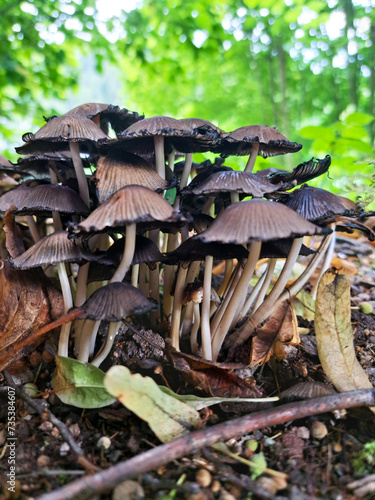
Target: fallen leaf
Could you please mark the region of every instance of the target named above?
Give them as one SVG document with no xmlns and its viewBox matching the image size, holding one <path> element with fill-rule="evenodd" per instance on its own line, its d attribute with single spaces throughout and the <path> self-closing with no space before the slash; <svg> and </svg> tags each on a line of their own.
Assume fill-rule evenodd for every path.
<svg viewBox="0 0 375 500">
<path fill-rule="evenodd" d="M 185 395 L 177 394 L 168 388 L 169 387 L 160 386 L 160 390 L 173 397 L 181 401 L 198 410 L 217 404 L 226 403 L 238 403 L 251 402 L 253 403 L 266 402 L 266 403 L 278 401 L 280 397 L 252 398 L 227 398 L 215 397 L 205 398 L 193 395 Z"/>
<path fill-rule="evenodd" d="M 56 356 L 56 369 L 52 378 L 52 386 L 55 392 L 63 403 L 82 408 L 100 408 L 111 404 L 115 401 L 114 397 L 110 395 L 104 386 L 104 379 L 105 373 L 93 365 L 79 361 L 75 359 L 58 356 Z"/>
<path fill-rule="evenodd" d="M 129 369 L 123 366 L 114 366 L 109 369 L 104 380 L 104 384 L 110 394 L 118 398 L 124 406 L 133 412 L 139 417 L 148 422 L 151 429 L 162 442 L 166 443 L 190 431 L 198 426 L 200 422 L 199 415 L 195 409 L 162 391 L 155 381 L 149 377 L 144 377 L 139 374 L 132 374 Z"/>
<path fill-rule="evenodd" d="M 305 290 L 301 290 L 296 296 L 293 301 L 294 308 L 297 316 L 300 316 L 307 320 L 312 321 L 315 317 L 315 299 L 309 294 Z"/>
<path fill-rule="evenodd" d="M 175 369 L 178 370 L 187 382 L 196 388 L 214 397 L 233 398 L 255 398 L 262 397 L 262 393 L 255 385 L 255 381 L 244 380 L 230 371 L 236 368 L 244 368 L 244 365 L 227 364 L 217 363 L 199 358 L 168 348 L 167 354 Z"/>
<path fill-rule="evenodd" d="M 283 344 L 295 345 L 299 344 L 298 322 L 292 304 L 286 300 L 282 302 L 253 339 L 250 356 L 250 366 L 261 364 L 269 360 L 272 355 L 276 355 L 278 360 L 285 358 Z"/>
<path fill-rule="evenodd" d="M 63 313 L 63 299 L 60 291 L 54 287 L 45 275 L 35 270 L 25 271 L 12 270 L 8 262 L 0 260 L 0 371 L 30 352 L 45 339 L 45 335 L 40 335 L 38 330 L 58 317 Z"/>
<path fill-rule="evenodd" d="M 331 267 L 333 267 L 339 270 L 344 270 L 342 271 L 346 274 L 350 276 L 358 274 L 358 269 L 356 265 L 352 262 L 351 261 L 346 259 L 342 259 L 338 257 L 333 257 L 332 261 L 331 262 Z"/>
<path fill-rule="evenodd" d="M 318 288 L 316 303 L 315 327 L 318 353 L 323 369 L 329 379 L 339 392 L 373 387 L 357 359 L 355 353 L 353 341 L 353 333 L 351 323 L 350 296 L 350 281 L 346 275 L 340 274 L 333 270 L 327 270 L 321 278 Z"/>
<path fill-rule="evenodd" d="M 17 225 L 15 221 L 15 215 L 10 212 L 11 209 L 15 209 L 16 208 L 13 204 L 4 216 L 4 224 L 3 228 L 6 238 L 6 247 L 8 251 L 11 258 L 13 259 L 17 257 L 22 254 L 25 250 L 23 239 L 20 229 Z"/>
</svg>

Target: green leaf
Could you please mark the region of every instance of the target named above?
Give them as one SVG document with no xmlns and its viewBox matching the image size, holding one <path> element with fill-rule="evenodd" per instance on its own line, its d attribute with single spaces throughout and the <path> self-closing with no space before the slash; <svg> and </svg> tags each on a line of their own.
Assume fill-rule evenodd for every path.
<svg viewBox="0 0 375 500">
<path fill-rule="evenodd" d="M 374 116 L 364 113 L 354 112 L 356 113 L 349 114 L 344 120 L 344 121 L 347 125 L 354 126 L 361 126 L 366 125 L 370 123 L 374 120 Z"/>
<path fill-rule="evenodd" d="M 103 382 L 105 373 L 93 365 L 69 358 L 56 356 L 56 369 L 52 378 L 52 386 L 56 393 L 63 403 L 75 406 L 81 408 L 98 408 L 112 404 L 116 400 L 106 390 Z"/>
<path fill-rule="evenodd" d="M 167 387 L 163 386 L 159 386 L 159 389 L 165 393 L 177 399 L 198 410 L 217 404 L 225 402 L 235 403 L 252 402 L 272 402 L 280 400 L 278 397 L 260 398 L 231 398 L 211 397 L 205 398 L 193 395 L 180 395 L 175 393 Z"/>
<path fill-rule="evenodd" d="M 104 380 L 105 386 L 109 392 L 120 400 L 122 404 L 142 419 L 148 422 L 149 426 L 160 440 L 165 443 L 170 441 L 190 431 L 198 426 L 200 421 L 198 412 L 189 406 L 161 390 L 154 380 L 149 377 L 144 377 L 139 374 L 132 374 L 129 369 L 123 366 L 113 366 L 107 373 Z"/>
</svg>

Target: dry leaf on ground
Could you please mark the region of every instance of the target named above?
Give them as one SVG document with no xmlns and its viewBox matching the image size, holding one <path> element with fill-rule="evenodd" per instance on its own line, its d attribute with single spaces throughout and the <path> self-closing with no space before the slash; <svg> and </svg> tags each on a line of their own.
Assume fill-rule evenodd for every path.
<svg viewBox="0 0 375 500">
<path fill-rule="evenodd" d="M 355 353 L 353 341 L 353 333 L 351 323 L 350 296 L 350 282 L 347 276 L 338 273 L 329 269 L 323 276 L 319 284 L 316 302 L 315 330 L 319 357 L 324 371 L 337 390 L 341 392 L 373 387 L 357 359 Z"/>
</svg>

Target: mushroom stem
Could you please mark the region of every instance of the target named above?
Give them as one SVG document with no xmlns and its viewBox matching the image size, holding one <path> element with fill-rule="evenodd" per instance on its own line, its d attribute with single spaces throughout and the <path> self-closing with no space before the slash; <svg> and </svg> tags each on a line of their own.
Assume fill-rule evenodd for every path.
<svg viewBox="0 0 375 500">
<path fill-rule="evenodd" d="M 244 171 L 247 172 L 251 173 L 253 169 L 259 150 L 260 143 L 258 142 L 254 142 L 252 145 L 251 153 L 249 157 Z"/>
<path fill-rule="evenodd" d="M 148 293 L 146 289 L 146 273 L 148 268 L 146 264 L 145 263 L 141 263 L 140 265 L 139 280 L 139 289 L 147 298 L 148 294 Z"/>
<path fill-rule="evenodd" d="M 201 330 L 202 350 L 202 354 L 203 358 L 208 360 L 212 360 L 211 341 L 210 318 L 211 285 L 212 270 L 213 264 L 213 257 L 208 255 L 205 259 L 205 264 L 203 284 L 202 314 L 201 315 Z"/>
<path fill-rule="evenodd" d="M 317 292 L 317 291 L 320 280 L 322 276 L 325 272 L 331 265 L 332 260 L 335 248 L 336 240 L 336 234 L 335 230 L 336 226 L 336 222 L 329 225 L 333 231 L 330 244 L 325 255 L 324 259 L 323 264 L 320 270 L 319 275 L 311 291 L 311 295 L 315 301 Z"/>
<path fill-rule="evenodd" d="M 82 161 L 80 154 L 79 143 L 77 142 L 70 142 L 69 146 L 76 175 L 78 183 L 79 192 L 80 196 L 88 208 L 89 206 L 89 192 L 88 185 Z"/>
<path fill-rule="evenodd" d="M 57 269 L 62 291 L 64 306 L 64 313 L 66 314 L 67 312 L 73 305 L 72 295 L 68 278 L 65 266 L 65 263 L 60 263 L 57 265 Z M 68 351 L 69 337 L 71 325 L 71 322 L 70 322 L 63 325 L 60 333 L 58 349 L 58 355 L 61 356 L 68 357 Z"/>
<path fill-rule="evenodd" d="M 191 304 L 194 316 L 194 322 L 191 330 L 190 341 L 191 350 L 194 355 L 198 356 L 199 350 L 199 348 L 197 338 L 199 328 L 201 319 L 200 316 L 200 311 L 199 302 L 193 302 L 193 301 L 187 305 Z"/>
<path fill-rule="evenodd" d="M 180 264 L 177 276 L 174 295 L 174 300 L 171 321 L 171 326 L 170 335 L 172 347 L 179 351 L 179 344 L 180 324 L 182 304 L 183 295 L 183 291 L 185 286 L 185 280 L 187 273 L 187 269 Z"/>
<path fill-rule="evenodd" d="M 103 362 L 110 352 L 112 348 L 116 335 L 122 324 L 122 322 L 111 322 L 109 326 L 107 335 L 106 340 L 96 357 L 92 360 L 91 364 L 97 367 Z"/>
<path fill-rule="evenodd" d="M 220 298 L 222 297 L 229 281 L 233 270 L 234 262 L 233 264 L 233 259 L 230 259 L 226 261 L 225 266 L 225 271 L 223 280 L 217 292 Z"/>
<path fill-rule="evenodd" d="M 233 204 L 240 201 L 239 198 L 239 193 L 237 192 L 230 192 L 231 205 L 232 204 Z"/>
<path fill-rule="evenodd" d="M 264 284 L 267 274 L 267 270 L 265 270 L 260 278 L 257 282 L 246 301 L 239 315 L 239 319 L 243 318 L 245 316 L 252 305 L 255 299 L 258 295 L 259 294 L 263 284 Z"/>
<path fill-rule="evenodd" d="M 34 243 L 36 243 L 41 239 L 38 228 L 35 221 L 34 216 L 30 215 L 28 216 L 26 216 L 26 218 L 31 235 L 33 239 Z"/>
<path fill-rule="evenodd" d="M 155 157 L 156 169 L 157 173 L 164 179 L 165 179 L 165 168 L 164 147 L 164 136 L 162 135 L 155 135 L 154 138 Z"/>
<path fill-rule="evenodd" d="M 165 177 L 168 177 L 167 181 L 168 180 L 170 180 L 170 176 L 171 178 L 174 172 L 174 166 L 176 150 L 173 147 L 172 150 L 170 154 L 168 155 L 168 159 L 169 175 Z"/>
<path fill-rule="evenodd" d="M 249 317 L 239 330 L 236 336 L 234 347 L 243 343 L 249 338 L 256 328 L 272 314 L 281 302 L 294 296 L 303 287 L 317 267 L 323 256 L 330 242 L 332 234 L 324 236 L 320 246 L 305 270 L 292 285 L 282 292 L 278 299 L 271 304 L 265 306 L 266 302 L 265 300 L 253 315 Z"/>
<path fill-rule="evenodd" d="M 88 262 L 85 264 L 80 266 L 77 275 L 77 284 L 76 289 L 75 306 L 77 307 L 81 306 L 86 300 L 87 295 L 86 291 L 87 281 L 89 271 L 90 263 Z"/>
<path fill-rule="evenodd" d="M 246 264 L 238 283 L 222 319 L 215 333 L 212 343 L 212 350 L 213 358 L 216 362 L 220 350 L 232 321 L 240 303 L 244 296 L 246 296 L 247 291 L 250 280 L 254 272 L 260 253 L 262 243 L 259 241 L 255 241 L 250 244 L 249 255 Z"/>
<path fill-rule="evenodd" d="M 123 258 L 122 259 L 110 282 L 122 282 L 125 276 L 131 265 L 134 255 L 135 248 L 136 242 L 136 223 L 133 223 L 126 226 L 125 243 Z"/>
<path fill-rule="evenodd" d="M 136 264 L 132 266 L 131 284 L 133 286 L 136 288 L 137 288 L 138 284 L 139 268 L 139 264 Z"/>
<path fill-rule="evenodd" d="M 63 230 L 63 228 L 60 215 L 58 212 L 52 211 L 52 215 L 54 231 L 59 231 Z M 51 180 L 51 184 L 57 184 L 58 182 L 56 174 L 53 169 L 49 167 L 50 176 Z"/>
<path fill-rule="evenodd" d="M 165 317 L 169 319 L 172 309 L 173 300 L 170 292 L 173 285 L 173 281 L 175 273 L 175 266 L 167 265 L 164 268 L 164 275 L 163 298 L 163 312 Z M 177 234 L 175 235 L 171 233 L 170 234 L 166 233 L 168 236 L 167 253 L 175 250 L 177 246 Z"/>
<path fill-rule="evenodd" d="M 274 271 L 276 266 L 277 260 L 278 259 L 273 258 L 271 259 L 270 259 L 268 263 L 267 270 L 264 283 L 260 290 L 255 302 L 253 309 L 255 311 L 261 304 L 264 300 L 264 298 L 272 281 Z"/>
<path fill-rule="evenodd" d="M 194 310 L 193 306 L 193 302 L 191 300 L 185 307 L 182 314 L 181 330 L 181 334 L 182 336 L 187 335 L 191 331 L 193 324 Z M 200 319 L 199 322 L 200 324 Z M 199 324 L 198 327 L 199 329 Z"/>
<path fill-rule="evenodd" d="M 262 310 L 266 311 L 273 306 L 273 305 L 279 297 L 286 285 L 292 274 L 293 269 L 298 257 L 303 241 L 303 237 L 295 238 L 281 273 L 278 279 L 272 289 L 270 293 L 258 309 L 264 308 Z M 256 311 L 255 307 L 253 315 Z"/>
<path fill-rule="evenodd" d="M 80 337 L 77 359 L 83 362 L 88 362 L 90 354 L 94 354 L 93 353 L 95 346 L 96 337 L 98 329 L 99 329 L 100 321 L 96 321 L 88 319 L 86 319 L 83 324 L 82 331 Z"/>
</svg>

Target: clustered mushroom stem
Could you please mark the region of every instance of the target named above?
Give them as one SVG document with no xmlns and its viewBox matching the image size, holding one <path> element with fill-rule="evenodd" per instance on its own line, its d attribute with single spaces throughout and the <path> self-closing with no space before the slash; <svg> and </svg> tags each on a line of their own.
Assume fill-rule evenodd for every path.
<svg viewBox="0 0 375 500">
<path fill-rule="evenodd" d="M 182 304 L 183 294 L 187 272 L 187 268 L 180 264 L 177 276 L 174 295 L 174 300 L 171 321 L 171 328 L 170 335 L 172 347 L 179 351 L 179 346 L 180 324 Z"/>
<path fill-rule="evenodd" d="M 199 350 L 197 338 L 199 328 L 201 320 L 200 315 L 200 313 L 199 302 L 193 302 L 193 301 L 187 305 L 191 304 L 194 316 L 194 322 L 191 331 L 190 340 L 191 350 L 194 355 L 198 356 Z"/>
<path fill-rule="evenodd" d="M 186 187 L 190 175 L 192 163 L 193 155 L 192 153 L 188 153 L 185 155 L 185 159 L 184 166 L 179 185 L 179 190 L 181 190 Z M 179 193 L 176 197 L 174 205 L 174 211 L 178 211 L 180 207 L 180 196 Z"/>
<path fill-rule="evenodd" d="M 270 309 L 279 297 L 286 285 L 292 274 L 294 266 L 297 260 L 303 241 L 303 237 L 295 238 L 281 273 L 278 279 L 272 289 L 270 293 L 259 308 L 263 308 L 265 310 Z M 256 311 L 254 307 L 254 314 Z"/>
<path fill-rule="evenodd" d="M 155 159 L 156 165 L 156 170 L 159 175 L 164 179 L 165 179 L 165 168 L 164 147 L 164 136 L 162 135 L 155 135 L 154 138 Z"/>
<path fill-rule="evenodd" d="M 335 230 L 336 226 L 336 222 L 329 225 L 333 231 L 330 244 L 324 258 L 324 260 L 317 279 L 311 291 L 311 295 L 315 301 L 316 297 L 317 291 L 320 279 L 325 272 L 331 265 L 332 260 L 335 248 L 336 240 L 336 234 Z"/>
<path fill-rule="evenodd" d="M 170 292 L 173 284 L 173 280 L 175 273 L 175 266 L 166 265 L 164 269 L 164 276 L 163 299 L 163 312 L 165 317 L 169 318 L 172 310 L 172 306 L 173 300 Z M 171 234 L 166 233 L 168 236 L 167 252 L 171 252 L 175 250 L 178 243 L 177 239 L 177 235 L 170 233 Z"/>
<path fill-rule="evenodd" d="M 60 282 L 64 305 L 64 313 L 66 314 L 69 309 L 73 306 L 73 302 L 72 297 L 69 281 L 64 263 L 60 263 L 57 265 L 57 269 Z M 58 355 L 61 356 L 68 357 L 68 352 L 69 336 L 70 332 L 71 322 L 63 325 L 60 334 L 58 349 Z"/>
<path fill-rule="evenodd" d="M 255 269 L 260 253 L 262 243 L 259 241 L 253 241 L 250 246 L 248 258 L 240 279 L 230 301 L 222 319 L 215 333 L 212 344 L 212 350 L 213 360 L 216 361 L 221 347 L 228 332 L 229 328 L 241 302 L 246 295 L 249 283 Z"/>
<path fill-rule="evenodd" d="M 229 303 L 240 278 L 242 270 L 241 265 L 238 263 L 233 273 L 225 291 L 223 297 L 224 299 L 217 310 L 213 319 L 211 323 L 211 335 L 214 337 L 217 329 Z"/>
<path fill-rule="evenodd" d="M 239 318 L 243 318 L 248 312 L 259 293 L 265 281 L 267 273 L 267 270 L 265 270 L 260 278 L 257 282 L 246 301 L 239 315 Z"/>
<path fill-rule="evenodd" d="M 277 259 L 273 258 L 269 260 L 267 268 L 267 272 L 264 283 L 260 290 L 255 302 L 253 309 L 254 312 L 261 304 L 264 300 L 264 298 L 267 292 L 272 280 L 277 261 Z"/>
<path fill-rule="evenodd" d="M 234 262 L 233 264 L 233 259 L 230 259 L 225 262 L 225 271 L 223 280 L 217 292 L 220 298 L 222 297 L 229 281 L 233 270 Z"/>
<path fill-rule="evenodd" d="M 88 185 L 82 161 L 80 154 L 79 143 L 77 142 L 70 142 L 69 145 L 72 158 L 73 164 L 77 179 L 78 183 L 79 192 L 80 196 L 85 204 L 89 207 L 89 192 Z"/>
<path fill-rule="evenodd" d="M 88 362 L 90 354 L 92 354 L 95 346 L 96 337 L 98 329 L 99 329 L 100 321 L 96 321 L 88 319 L 87 318 L 84 322 L 82 330 L 80 337 L 79 347 L 78 352 L 77 359 L 83 362 Z"/>
<path fill-rule="evenodd" d="M 148 294 L 146 288 L 146 273 L 148 268 L 146 264 L 145 263 L 141 263 L 140 265 L 139 278 L 139 289 L 147 298 Z"/>
<path fill-rule="evenodd" d="M 193 317 L 195 317 L 193 303 L 191 300 L 186 306 L 183 311 L 182 316 L 181 329 L 181 333 L 183 336 L 188 334 L 191 330 L 194 325 L 193 322 Z M 199 329 L 200 322 L 199 318 L 199 323 L 197 327 Z"/>
<path fill-rule="evenodd" d="M 259 325 L 269 317 L 275 310 L 281 302 L 294 296 L 298 293 L 309 279 L 315 270 L 322 258 L 331 240 L 332 235 L 330 234 L 324 236 L 320 246 L 304 271 L 278 298 L 272 305 L 264 307 L 265 302 L 256 310 L 254 315 L 250 316 L 238 331 L 234 345 L 234 347 L 241 344 L 247 340 L 257 327 Z"/>
<path fill-rule="evenodd" d="M 133 286 L 137 288 L 138 284 L 139 268 L 139 264 L 136 264 L 132 266 L 131 284 Z"/>
<path fill-rule="evenodd" d="M 41 239 L 38 228 L 35 221 L 34 216 L 30 215 L 29 214 L 26 218 L 31 235 L 35 244 L 36 243 Z"/>
<path fill-rule="evenodd" d="M 174 171 L 174 166 L 176 150 L 173 147 L 172 150 L 170 154 L 168 155 L 168 159 L 169 175 L 172 176 Z M 168 179 L 169 181 L 169 178 Z"/>
<path fill-rule="evenodd" d="M 252 146 L 251 153 L 248 160 L 244 171 L 247 172 L 251 173 L 253 169 L 259 150 L 260 144 L 259 142 L 256 142 L 252 144 Z"/>
<path fill-rule="evenodd" d="M 237 192 L 230 192 L 230 194 L 231 204 L 232 204 L 236 203 L 240 201 L 239 198 L 239 193 Z"/>
<path fill-rule="evenodd" d="M 110 282 L 122 282 L 125 276 L 131 265 L 134 255 L 135 248 L 136 242 L 136 223 L 133 223 L 126 226 L 125 240 L 125 244 L 123 257 L 121 261 Z"/>
<path fill-rule="evenodd" d="M 54 231 L 59 231 L 63 230 L 63 228 L 60 215 L 58 212 L 52 211 L 52 217 L 53 221 Z M 49 167 L 50 176 L 52 185 L 53 184 L 57 184 L 58 182 L 56 174 L 53 169 Z"/>
<path fill-rule="evenodd" d="M 201 330 L 202 348 L 203 358 L 208 360 L 212 360 L 211 342 L 210 317 L 211 286 L 211 282 L 213 263 L 213 256 L 206 256 L 205 261 L 204 275 L 203 284 L 203 298 L 202 303 L 201 326 Z"/>
<path fill-rule="evenodd" d="M 111 322 L 109 325 L 108 331 L 105 343 L 104 343 L 97 356 L 92 360 L 91 364 L 97 367 L 104 361 L 109 354 L 112 348 L 116 335 L 122 324 L 122 322 Z"/>
<path fill-rule="evenodd" d="M 87 295 L 86 287 L 87 285 L 87 280 L 89 271 L 90 263 L 87 263 L 80 266 L 77 275 L 77 284 L 76 289 L 75 306 L 77 307 L 81 306 L 85 302 Z"/>
</svg>

